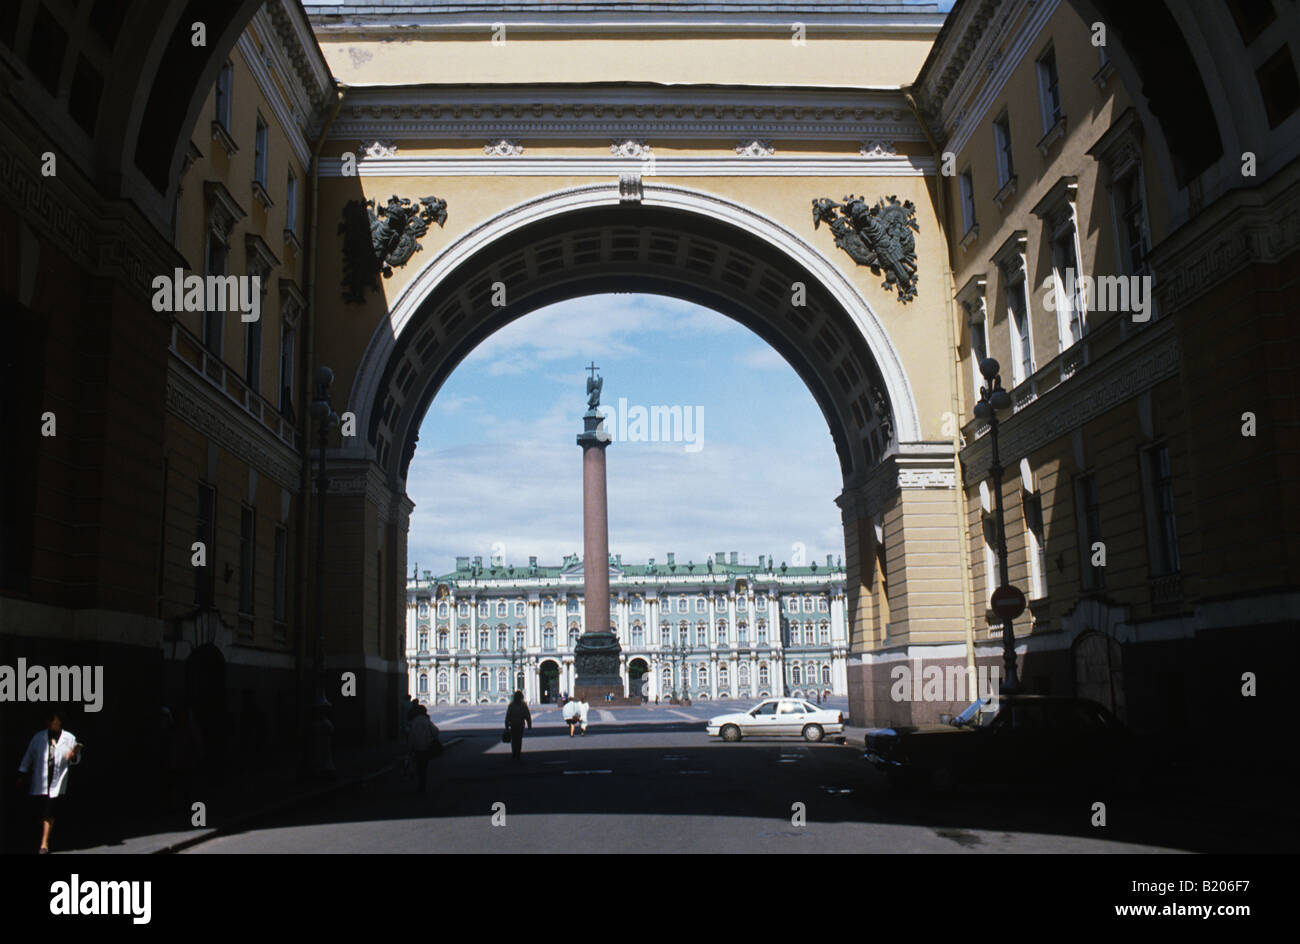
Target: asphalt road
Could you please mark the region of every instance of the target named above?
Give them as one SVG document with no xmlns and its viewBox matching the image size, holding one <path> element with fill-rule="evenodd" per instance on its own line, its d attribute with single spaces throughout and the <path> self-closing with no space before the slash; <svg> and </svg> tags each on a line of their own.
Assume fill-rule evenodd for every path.
<svg viewBox="0 0 1300 944">
<path fill-rule="evenodd" d="M 891 792 L 851 746 L 786 739 L 725 744 L 705 736 L 703 720 L 719 706 L 608 711 L 593 705 L 589 735 L 571 738 L 554 708 L 538 711 L 520 763 L 511 762 L 509 746 L 500 742 L 500 708 L 450 707 L 434 712 L 444 739 L 463 738 L 431 765 L 428 791 L 418 797 L 413 782 L 394 772 L 361 791 L 352 791 L 241 833 L 214 838 L 190 849 L 190 853 L 439 852 L 1152 852 L 1216 848 L 1241 837 L 1241 825 L 1194 803 L 1189 813 L 1167 798 L 1094 798 L 1107 803 L 1107 826 L 1093 826 L 1092 798 L 1028 792 L 1009 797 L 998 791 L 972 791 L 944 799 Z"/>
</svg>

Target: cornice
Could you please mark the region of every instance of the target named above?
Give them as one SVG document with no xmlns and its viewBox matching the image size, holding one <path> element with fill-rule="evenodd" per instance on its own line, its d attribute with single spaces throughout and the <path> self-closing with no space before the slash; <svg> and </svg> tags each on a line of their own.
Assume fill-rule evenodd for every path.
<svg viewBox="0 0 1300 944">
<path fill-rule="evenodd" d="M 356 162 L 356 177 L 452 177 L 475 176 L 554 176 L 559 177 L 649 175 L 646 168 L 653 167 L 653 174 L 670 177 L 794 176 L 799 177 L 887 177 L 934 176 L 937 163 L 930 157 L 760 158 L 734 155 L 711 157 L 673 157 L 650 159 L 609 155 L 597 157 L 558 156 L 508 158 L 508 165 L 493 156 L 371 158 Z M 343 176 L 340 158 L 323 158 L 320 162 L 320 175 L 327 178 Z"/>
<path fill-rule="evenodd" d="M 541 86 L 454 86 L 361 87 L 350 89 L 329 136 L 346 141 L 375 138 L 471 140 L 476 148 L 486 140 L 576 138 L 607 143 L 612 139 L 719 139 L 748 142 L 782 139 L 852 141 L 872 140 L 925 142 L 925 134 L 898 90 L 714 86 L 662 86 L 639 83 L 596 83 Z"/>
</svg>

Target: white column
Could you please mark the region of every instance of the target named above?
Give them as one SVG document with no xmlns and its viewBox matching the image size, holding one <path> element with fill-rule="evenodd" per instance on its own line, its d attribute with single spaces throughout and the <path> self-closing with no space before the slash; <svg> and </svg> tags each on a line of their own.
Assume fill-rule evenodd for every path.
<svg viewBox="0 0 1300 944">
<path fill-rule="evenodd" d="M 647 597 L 647 623 L 650 636 L 648 641 L 649 647 L 652 651 L 658 651 L 660 644 L 660 621 L 659 617 L 660 607 L 659 596 L 652 598 Z"/>
<path fill-rule="evenodd" d="M 620 596 L 617 609 L 618 629 L 619 637 L 623 644 L 629 643 L 629 599 L 625 596 Z"/>
<path fill-rule="evenodd" d="M 478 679 L 480 664 L 478 657 L 472 657 L 470 661 L 470 700 L 471 704 L 478 704 Z M 476 639 L 472 634 L 471 642 L 476 644 Z"/>
<path fill-rule="evenodd" d="M 737 639 L 737 606 L 734 594 L 728 594 L 728 608 L 727 627 L 729 647 L 735 643 Z"/>
<path fill-rule="evenodd" d="M 718 662 L 716 653 L 712 653 L 708 664 L 710 672 L 710 695 L 711 699 L 716 701 L 718 694 L 717 673 Z"/>
<path fill-rule="evenodd" d="M 707 618 L 706 637 L 709 651 L 712 652 L 716 647 L 716 629 L 715 625 L 716 615 L 715 599 L 712 586 L 707 599 L 706 605 L 707 609 Z"/>
</svg>

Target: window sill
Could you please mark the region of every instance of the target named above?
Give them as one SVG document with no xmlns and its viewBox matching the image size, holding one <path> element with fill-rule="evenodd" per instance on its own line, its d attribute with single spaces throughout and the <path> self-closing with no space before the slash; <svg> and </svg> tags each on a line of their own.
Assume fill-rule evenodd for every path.
<svg viewBox="0 0 1300 944">
<path fill-rule="evenodd" d="M 1113 62 L 1109 60 L 1102 64 L 1102 65 L 1092 77 L 1092 81 L 1096 84 L 1099 90 L 1104 90 L 1108 82 L 1109 78 L 1113 75 L 1115 68 Z"/>
<path fill-rule="evenodd" d="M 274 205 L 264 185 L 255 179 L 252 182 L 252 191 L 254 199 L 263 206 L 264 210 L 269 211 Z"/>
<path fill-rule="evenodd" d="M 993 199 L 998 206 L 1000 210 L 1004 208 L 1007 201 L 1016 193 L 1018 177 L 1013 174 L 1006 181 L 995 195 Z"/>
<path fill-rule="evenodd" d="M 977 242 L 979 234 L 979 224 L 977 223 L 971 226 L 962 237 L 959 244 L 961 249 L 964 251 L 968 249 Z"/>
<path fill-rule="evenodd" d="M 215 119 L 211 120 L 211 133 L 212 139 L 220 144 L 227 154 L 228 157 L 232 157 L 238 152 L 238 148 L 226 127 L 222 123 Z"/>
<path fill-rule="evenodd" d="M 1066 118 L 1063 114 L 1044 134 L 1038 143 L 1037 146 L 1043 156 L 1046 157 L 1053 144 L 1065 136 L 1067 124 Z"/>
</svg>

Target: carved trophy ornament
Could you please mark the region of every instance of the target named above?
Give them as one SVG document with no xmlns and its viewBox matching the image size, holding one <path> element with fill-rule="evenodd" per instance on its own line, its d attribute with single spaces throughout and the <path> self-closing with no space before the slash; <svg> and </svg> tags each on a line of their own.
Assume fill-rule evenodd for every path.
<svg viewBox="0 0 1300 944">
<path fill-rule="evenodd" d="M 886 277 L 881 287 L 895 289 L 900 302 L 906 303 L 916 296 L 918 279 L 913 231 L 919 231 L 914 205 L 910 200 L 900 203 L 895 195 L 882 198 L 872 207 L 864 198 L 849 194 L 838 204 L 826 197 L 812 200 L 814 229 L 824 222 L 829 225 L 836 245 L 847 253 L 857 264 L 870 267 L 874 275 Z"/>
<path fill-rule="evenodd" d="M 390 278 L 394 268 L 400 268 L 422 247 L 419 241 L 427 232 L 430 224 L 436 222 L 441 228 L 447 217 L 446 201 L 433 196 L 421 198 L 416 202 L 394 195 L 382 206 L 373 201 L 350 200 L 343 207 L 343 219 L 338 228 L 338 233 L 343 236 L 343 299 L 352 303 L 365 303 L 365 288 L 379 290 L 379 277 Z"/>
</svg>

